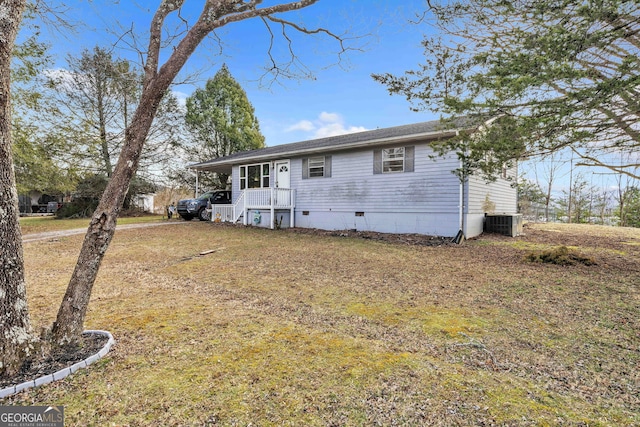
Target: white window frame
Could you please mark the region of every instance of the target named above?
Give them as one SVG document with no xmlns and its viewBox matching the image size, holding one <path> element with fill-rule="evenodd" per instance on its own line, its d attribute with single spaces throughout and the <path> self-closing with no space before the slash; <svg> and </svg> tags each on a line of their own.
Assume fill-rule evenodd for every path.
<svg viewBox="0 0 640 427">
<path fill-rule="evenodd" d="M 308 168 L 308 178 L 320 178 L 325 176 L 325 163 L 326 159 L 325 156 L 317 156 L 315 157 L 310 157 L 307 162 Z"/>
<path fill-rule="evenodd" d="M 400 173 L 404 172 L 405 168 L 405 147 L 395 147 L 393 148 L 382 149 L 382 173 Z"/>
<path fill-rule="evenodd" d="M 270 163 L 257 163 L 255 164 L 243 165 L 239 167 L 240 185 L 240 190 L 244 190 L 250 188 L 270 188 L 270 171 L 271 167 Z M 260 176 L 259 177 L 259 186 L 249 186 L 249 168 L 256 167 L 259 169 Z"/>
</svg>

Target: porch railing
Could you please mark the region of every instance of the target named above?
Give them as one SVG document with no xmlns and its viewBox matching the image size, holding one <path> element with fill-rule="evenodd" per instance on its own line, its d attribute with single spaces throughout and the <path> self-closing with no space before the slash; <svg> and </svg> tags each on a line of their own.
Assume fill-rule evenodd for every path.
<svg viewBox="0 0 640 427">
<path fill-rule="evenodd" d="M 273 207 L 279 209 L 291 208 L 293 205 L 293 190 L 286 188 L 266 188 L 264 189 L 249 189 L 242 191 L 245 195 L 245 205 L 247 209 L 269 209 Z"/>
<path fill-rule="evenodd" d="M 211 220 L 215 222 L 237 222 L 243 213 L 245 196 L 244 192 L 242 192 L 234 204 L 216 205 L 212 205 L 211 214 Z"/>
<path fill-rule="evenodd" d="M 271 228 L 274 228 L 275 209 L 289 209 L 291 212 L 291 228 L 294 224 L 295 190 L 287 188 L 263 188 L 261 189 L 249 189 L 243 190 L 234 204 L 230 205 L 212 205 L 211 216 L 211 221 L 236 222 L 243 216 L 243 223 L 247 226 L 247 211 L 251 209 L 271 210 Z"/>
</svg>

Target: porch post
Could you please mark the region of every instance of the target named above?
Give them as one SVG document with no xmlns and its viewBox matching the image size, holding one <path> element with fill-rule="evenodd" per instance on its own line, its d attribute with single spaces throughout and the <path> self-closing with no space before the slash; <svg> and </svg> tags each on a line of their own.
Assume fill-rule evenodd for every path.
<svg viewBox="0 0 640 427">
<path fill-rule="evenodd" d="M 275 220 L 274 215 L 275 217 L 275 209 L 274 207 L 275 203 L 275 199 L 274 188 L 270 186 L 270 196 L 271 194 L 270 201 L 270 212 L 271 216 L 270 221 L 270 228 L 273 229 L 275 228 Z"/>
<path fill-rule="evenodd" d="M 293 228 L 295 223 L 294 217 L 295 205 L 295 189 L 291 189 L 289 190 L 290 198 L 290 227 Z"/>
<path fill-rule="evenodd" d="M 246 189 L 242 191 L 244 191 L 243 204 L 242 208 L 243 210 L 243 225 L 248 225 L 248 221 L 247 219 L 248 215 L 247 208 L 247 191 Z"/>
</svg>

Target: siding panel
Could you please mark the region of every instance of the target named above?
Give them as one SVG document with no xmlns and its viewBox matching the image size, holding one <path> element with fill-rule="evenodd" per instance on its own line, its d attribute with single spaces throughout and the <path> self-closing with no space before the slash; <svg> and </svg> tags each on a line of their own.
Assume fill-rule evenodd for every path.
<svg viewBox="0 0 640 427">
<path fill-rule="evenodd" d="M 434 153 L 427 143 L 413 143 L 414 171 L 399 173 L 374 173 L 374 149 L 363 149 L 330 153 L 330 177 L 303 177 L 303 157 L 290 157 L 291 188 L 296 189 L 295 225 L 299 227 L 330 229 L 353 229 L 397 233 L 416 233 L 447 236 L 454 236 L 459 228 L 460 183 L 452 171 L 458 167 L 458 159 L 454 154 L 432 160 Z M 495 212 L 516 213 L 516 190 L 504 179 L 488 185 L 477 177 L 471 177 L 465 187 L 466 200 L 466 226 L 467 238 L 481 234 L 484 214 L 483 205 L 487 196 L 495 205 Z M 232 188 L 234 202 L 239 195 L 239 166 L 235 165 L 232 174 Z M 356 216 L 355 212 L 363 212 L 361 216 Z"/>
<path fill-rule="evenodd" d="M 480 177 L 471 176 L 469 180 L 468 187 L 468 212 L 472 214 L 482 214 L 487 213 L 485 207 L 487 200 L 491 205 L 495 205 L 494 213 L 517 213 L 517 190 L 514 185 L 515 181 L 499 178 L 495 182 L 487 183 Z M 515 171 L 509 171 L 508 176 L 515 177 Z"/>
<path fill-rule="evenodd" d="M 507 172 L 507 176 L 514 180 L 499 178 L 494 182 L 488 184 L 480 177 L 473 176 L 469 178 L 468 182 L 465 189 L 465 197 L 467 201 L 465 210 L 466 214 L 465 223 L 466 223 L 465 234 L 468 237 L 474 237 L 481 234 L 483 230 L 484 218 L 485 213 L 500 213 L 513 214 L 517 212 L 517 190 L 514 185 L 517 174 L 515 167 Z M 489 212 L 488 206 L 493 206 L 493 211 Z"/>
<path fill-rule="evenodd" d="M 291 158 L 291 186 L 296 189 L 296 226 L 330 229 L 346 229 L 375 230 L 385 232 L 392 232 L 454 235 L 458 228 L 459 183 L 451 171 L 457 167 L 457 161 L 453 155 L 433 161 L 430 157 L 434 153 L 427 144 L 416 144 L 413 151 L 414 171 L 401 173 L 374 173 L 374 150 L 370 149 L 332 154 L 331 178 L 302 179 L 302 158 Z M 364 212 L 364 216 L 356 217 L 354 212 Z M 308 211 L 309 215 L 301 215 L 302 211 Z"/>
<path fill-rule="evenodd" d="M 354 152 L 336 154 L 332 156 L 332 178 L 302 179 L 302 160 L 293 158 L 291 166 L 292 174 L 292 187 L 297 189 L 296 206 L 301 210 L 400 212 L 449 213 L 458 211 L 459 187 L 456 177 L 450 172 L 457 164 L 454 158 L 445 158 L 434 161 L 428 157 L 434 152 L 424 144 L 415 147 L 415 172 L 373 174 L 373 150 L 365 150 Z"/>
</svg>

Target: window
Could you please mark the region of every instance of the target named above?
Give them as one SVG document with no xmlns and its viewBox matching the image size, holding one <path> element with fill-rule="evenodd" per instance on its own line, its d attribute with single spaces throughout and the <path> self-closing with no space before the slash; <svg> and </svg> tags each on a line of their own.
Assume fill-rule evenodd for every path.
<svg viewBox="0 0 640 427">
<path fill-rule="evenodd" d="M 406 147 L 398 147 L 374 150 L 373 174 L 391 173 L 414 172 L 415 146 L 408 146 Z"/>
<path fill-rule="evenodd" d="M 382 172 L 385 173 L 404 172 L 404 159 L 405 151 L 404 147 L 397 147 L 399 148 L 382 149 Z"/>
<path fill-rule="evenodd" d="M 314 157 L 308 159 L 308 175 L 310 178 L 317 177 L 323 177 L 324 175 L 325 160 L 324 156 L 322 157 Z"/>
<path fill-rule="evenodd" d="M 270 185 L 270 164 L 267 163 L 260 164 L 240 166 L 240 189 L 243 190 L 249 188 L 268 188 Z"/>
<path fill-rule="evenodd" d="M 269 180 L 270 176 L 270 165 L 269 163 L 265 163 L 263 164 L 262 165 L 262 188 L 269 188 L 270 186 Z"/>
<path fill-rule="evenodd" d="M 331 156 L 316 156 L 302 159 L 302 175 L 303 179 L 314 178 L 326 178 L 331 177 Z"/>
</svg>

